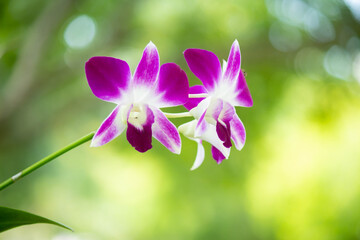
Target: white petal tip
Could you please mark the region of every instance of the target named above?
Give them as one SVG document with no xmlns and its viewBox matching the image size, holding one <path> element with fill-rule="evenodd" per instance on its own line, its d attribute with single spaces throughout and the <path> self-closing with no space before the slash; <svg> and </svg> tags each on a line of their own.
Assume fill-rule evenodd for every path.
<svg viewBox="0 0 360 240">
<path fill-rule="evenodd" d="M 178 155 L 180 155 L 181 151 L 181 148 L 178 148 L 173 151 L 172 152 Z"/>
<path fill-rule="evenodd" d="M 196 140 L 198 145 L 197 153 L 195 161 L 190 170 L 192 171 L 196 169 L 201 166 L 202 162 L 203 164 L 205 154 L 205 150 L 202 144 L 202 140 Z"/>
<path fill-rule="evenodd" d="M 95 140 L 91 141 L 90 147 L 93 148 L 93 147 L 97 147 L 101 146 L 101 143 L 100 145 L 98 141 L 93 141 Z"/>
<path fill-rule="evenodd" d="M 197 169 L 202 165 L 200 164 L 199 166 L 199 164 L 195 162 L 191 168 L 190 171 L 193 171 Z"/>
<path fill-rule="evenodd" d="M 156 48 L 155 44 L 151 41 L 147 44 L 146 48 L 149 48 L 156 49 Z"/>
<path fill-rule="evenodd" d="M 192 171 L 193 171 L 197 169 L 199 167 L 193 167 L 189 170 Z"/>
<path fill-rule="evenodd" d="M 239 151 L 241 151 L 243 149 L 244 145 L 240 145 L 242 146 L 235 146 L 235 148 Z"/>
<path fill-rule="evenodd" d="M 222 151 L 222 155 L 223 154 L 225 158 L 224 160 L 227 159 L 229 159 L 230 154 L 230 150 L 227 152 L 225 152 L 225 155 Z"/>
<path fill-rule="evenodd" d="M 236 38 L 232 45 L 232 49 L 234 47 L 239 49 L 240 52 L 240 47 L 239 43 L 237 39 Z"/>
</svg>

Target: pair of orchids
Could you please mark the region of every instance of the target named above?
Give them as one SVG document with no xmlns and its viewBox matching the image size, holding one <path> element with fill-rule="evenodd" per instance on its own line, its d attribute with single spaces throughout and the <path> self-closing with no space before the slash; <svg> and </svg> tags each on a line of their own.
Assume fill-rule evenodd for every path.
<svg viewBox="0 0 360 240">
<path fill-rule="evenodd" d="M 152 136 L 156 139 L 173 153 L 180 154 L 181 150 L 181 140 L 179 132 L 188 138 L 197 142 L 197 155 L 191 170 L 198 168 L 203 162 L 205 154 L 202 142 L 206 141 L 212 145 L 212 155 L 218 164 L 229 157 L 232 144 L 231 139 L 237 149 L 241 150 L 244 145 L 246 136 L 244 127 L 235 110 L 234 106 L 251 107 L 253 103 L 241 66 L 241 57 L 239 43 L 235 40 L 231 48 L 227 62 L 224 59 L 222 68 L 219 60 L 215 54 L 209 51 L 200 49 L 186 49 L 184 55 L 190 69 L 201 81 L 204 85 L 189 86 L 186 73 L 175 63 L 167 63 L 160 66 L 159 54 L 155 45 L 151 42 L 145 47 L 142 57 L 133 75 L 132 76 L 128 63 L 122 60 L 110 57 L 91 57 L 85 65 L 86 77 L 90 87 L 95 96 L 104 101 L 115 103 L 116 107 L 103 122 L 92 139 L 91 146 L 96 147 L 106 144 L 121 134 L 126 128 L 126 137 L 130 144 L 139 152 L 145 152 L 152 148 Z M 160 109 L 166 107 L 173 107 L 183 105 L 190 112 L 180 113 L 164 113 Z M 177 127 L 167 119 L 177 117 L 192 117 L 195 119 Z"/>
</svg>

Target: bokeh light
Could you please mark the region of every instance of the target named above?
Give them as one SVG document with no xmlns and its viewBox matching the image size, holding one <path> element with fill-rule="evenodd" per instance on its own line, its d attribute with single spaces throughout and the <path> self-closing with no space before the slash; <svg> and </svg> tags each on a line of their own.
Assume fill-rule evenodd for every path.
<svg viewBox="0 0 360 240">
<path fill-rule="evenodd" d="M 347 5 L 356 19 L 359 21 L 360 21 L 360 1 L 356 0 L 344 0 L 344 1 Z"/>
<path fill-rule="evenodd" d="M 301 32 L 297 29 L 290 26 L 287 26 L 278 22 L 274 22 L 270 28 L 269 33 L 269 39 L 272 44 L 277 50 L 285 52 L 292 51 L 297 49 L 301 46 L 302 40 Z"/>
<path fill-rule="evenodd" d="M 90 44 L 93 40 L 95 36 L 96 31 L 96 27 L 95 23 L 92 18 L 86 15 L 81 15 L 72 20 L 66 28 L 64 33 L 64 37 L 65 41 L 69 47 L 74 48 L 83 48 Z"/>
<path fill-rule="evenodd" d="M 318 41 L 323 42 L 327 42 L 332 41 L 335 37 L 335 31 L 333 26 L 329 19 L 324 15 L 316 9 L 313 8 L 308 10 L 305 14 L 304 18 L 304 22 L 305 28 L 312 37 Z"/>
<path fill-rule="evenodd" d="M 353 69 L 353 75 L 358 82 L 360 83 L 360 53 L 357 53 L 357 55 L 355 57 L 352 65 Z"/>
<path fill-rule="evenodd" d="M 352 71 L 352 63 L 351 58 L 348 52 L 338 46 L 332 46 L 326 53 L 324 59 L 324 66 L 327 72 L 333 76 L 344 80 L 348 80 Z"/>
</svg>

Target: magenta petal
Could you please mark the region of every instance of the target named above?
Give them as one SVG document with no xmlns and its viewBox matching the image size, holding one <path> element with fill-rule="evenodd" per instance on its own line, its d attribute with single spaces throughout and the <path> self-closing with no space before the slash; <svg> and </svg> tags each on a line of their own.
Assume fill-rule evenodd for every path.
<svg viewBox="0 0 360 240">
<path fill-rule="evenodd" d="M 228 148 L 224 147 L 223 143 L 224 142 L 220 140 L 216 131 L 216 126 L 213 125 L 208 123 L 206 131 L 201 135 L 201 139 L 208 142 L 213 146 L 217 148 L 225 157 L 226 159 L 229 156 L 231 148 Z"/>
<path fill-rule="evenodd" d="M 92 57 L 86 62 L 85 67 L 85 71 L 88 82 L 91 89 L 95 96 L 105 101 L 114 102 L 118 103 L 121 97 L 121 92 L 127 89 L 129 85 L 131 77 L 131 73 L 128 64 L 124 61 L 115 58 L 109 57 Z"/>
<path fill-rule="evenodd" d="M 189 110 L 190 110 L 198 105 L 204 98 L 189 98 L 187 102 L 184 105 L 185 108 Z M 196 85 L 189 88 L 189 94 L 198 94 L 207 93 L 207 91 L 203 85 Z"/>
<path fill-rule="evenodd" d="M 208 124 L 205 119 L 206 111 L 201 115 L 201 116 L 198 121 L 197 126 L 196 124 L 194 136 L 197 137 L 201 137 L 203 133 L 207 130 L 207 124 Z"/>
<path fill-rule="evenodd" d="M 221 66 L 219 60 L 215 54 L 209 51 L 204 50 L 200 49 L 187 49 L 184 53 L 185 58 L 188 65 L 190 69 L 194 74 L 196 76 L 201 80 L 205 87 L 208 91 L 212 91 L 218 82 L 221 78 Z"/>
<path fill-rule="evenodd" d="M 234 115 L 236 114 L 235 108 L 230 104 L 227 102 L 223 101 L 223 107 L 221 112 L 220 119 L 224 122 L 228 122 L 232 120 Z"/>
<path fill-rule="evenodd" d="M 207 112 L 208 115 L 211 115 L 215 122 L 216 121 L 217 121 L 223 109 L 223 101 L 220 99 L 212 99 L 212 100 L 208 107 Z"/>
<path fill-rule="evenodd" d="M 235 115 L 235 110 L 233 106 L 232 106 L 228 103 L 219 99 L 215 99 L 209 106 L 207 110 L 212 117 L 216 123 L 216 131 L 218 136 L 221 141 L 223 141 L 223 145 L 228 148 L 232 146 L 231 141 L 231 136 L 230 123 L 229 123 L 233 118 L 234 113 Z"/>
<path fill-rule="evenodd" d="M 230 123 L 228 122 L 225 123 L 225 127 L 222 123 L 218 122 L 217 122 L 216 126 L 216 130 L 219 138 L 223 141 L 223 145 L 228 148 L 230 148 L 232 146 L 231 139 L 231 134 Z"/>
<path fill-rule="evenodd" d="M 129 117 L 128 120 L 128 126 L 126 134 L 128 142 L 138 151 L 141 152 L 145 152 L 148 150 L 152 148 L 152 126 L 154 122 L 154 117 L 153 113 L 150 108 L 146 107 L 146 119 L 144 123 L 143 123 L 141 127 L 135 126 L 129 122 Z M 131 110 L 131 108 L 130 107 L 129 114 Z"/>
<path fill-rule="evenodd" d="M 233 117 L 233 118 L 230 122 L 231 133 L 231 137 L 234 142 L 236 149 L 241 150 L 243 147 L 245 143 L 246 137 L 246 132 L 243 124 L 239 118 L 235 113 Z"/>
<path fill-rule="evenodd" d="M 211 151 L 212 151 L 212 155 L 215 161 L 219 164 L 225 159 L 225 157 L 216 147 L 212 146 Z"/>
<path fill-rule="evenodd" d="M 249 107 L 253 106 L 253 101 L 248 87 L 246 82 L 245 77 L 242 71 L 240 71 L 238 79 L 237 88 L 236 90 L 238 94 L 234 100 L 234 105 L 237 106 Z"/>
<path fill-rule="evenodd" d="M 156 139 L 172 152 L 178 154 L 180 154 L 181 148 L 181 139 L 178 131 L 174 124 L 169 121 L 166 117 L 159 109 L 153 108 L 152 109 L 155 117 L 155 121 L 153 125 L 152 126 L 152 130 L 154 138 Z"/>
<path fill-rule="evenodd" d="M 159 55 L 156 47 L 151 41 L 146 47 L 144 50 L 143 55 L 136 69 L 134 75 L 133 80 L 134 85 L 138 85 L 150 87 L 153 86 L 157 78 L 159 72 L 159 68 L 160 62 Z"/>
<path fill-rule="evenodd" d="M 224 80 L 232 81 L 237 81 L 237 78 L 239 74 L 241 67 L 241 59 L 239 43 L 236 39 L 232 45 L 228 58 L 227 65 L 224 75 Z"/>
<path fill-rule="evenodd" d="M 91 146 L 94 147 L 100 146 L 105 144 L 112 140 L 121 134 L 126 127 L 126 125 L 125 124 L 121 122 L 119 115 L 118 117 L 120 106 L 117 106 L 112 112 L 104 121 L 99 128 L 95 134 L 92 140 Z"/>
<path fill-rule="evenodd" d="M 187 102 L 188 98 L 189 87 L 188 80 L 186 74 L 179 66 L 174 63 L 166 63 L 161 66 L 160 69 L 158 84 L 157 88 L 156 93 L 161 96 L 160 102 L 158 107 L 168 107 L 181 105 Z"/>
</svg>

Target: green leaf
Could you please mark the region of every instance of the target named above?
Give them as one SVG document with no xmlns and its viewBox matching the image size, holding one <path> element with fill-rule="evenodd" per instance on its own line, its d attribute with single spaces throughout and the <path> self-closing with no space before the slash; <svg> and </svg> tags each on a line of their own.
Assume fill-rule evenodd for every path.
<svg viewBox="0 0 360 240">
<path fill-rule="evenodd" d="M 17 227 L 24 225 L 39 223 L 46 223 L 56 225 L 67 229 L 72 231 L 72 229 L 60 223 L 50 220 L 46 218 L 42 217 L 23 211 L 9 208 L 3 207 L 0 206 L 0 232 L 1 232 Z"/>
</svg>

